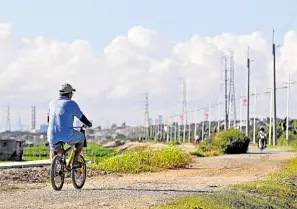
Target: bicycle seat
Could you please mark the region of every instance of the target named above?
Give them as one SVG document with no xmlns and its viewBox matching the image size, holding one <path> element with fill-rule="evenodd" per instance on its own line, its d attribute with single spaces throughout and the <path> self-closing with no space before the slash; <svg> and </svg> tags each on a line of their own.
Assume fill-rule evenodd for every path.
<svg viewBox="0 0 297 209">
<path fill-rule="evenodd" d="M 59 141 L 55 144 L 53 145 L 60 145 L 58 144 L 62 145 L 65 145 L 65 142 L 61 141 Z"/>
</svg>

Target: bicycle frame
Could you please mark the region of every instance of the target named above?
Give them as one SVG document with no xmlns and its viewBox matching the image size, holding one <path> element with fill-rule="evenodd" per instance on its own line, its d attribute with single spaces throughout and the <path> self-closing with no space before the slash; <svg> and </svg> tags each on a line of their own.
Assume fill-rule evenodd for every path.
<svg viewBox="0 0 297 209">
<path fill-rule="evenodd" d="M 69 167 L 73 160 L 75 155 L 75 153 L 74 149 L 71 149 L 74 147 L 72 146 L 71 146 L 65 150 L 64 148 L 64 144 L 61 144 L 61 147 L 60 154 L 63 158 L 65 161 L 66 163 L 65 156 L 70 150 L 71 150 L 70 156 L 68 160 L 67 164 L 65 163 L 67 167 Z"/>
<path fill-rule="evenodd" d="M 72 149 L 74 145 L 72 146 L 71 146 L 65 150 L 64 148 L 64 144 L 62 142 L 61 145 L 60 154 L 61 156 L 64 160 L 66 167 L 69 168 L 71 163 L 72 163 L 74 159 L 75 153 L 74 149 Z M 65 155 L 71 150 L 72 150 L 70 154 L 70 156 L 67 163 L 66 164 Z M 76 128 L 80 128 L 80 133 L 81 131 L 84 135 L 85 136 L 85 131 L 84 128 L 83 130 L 84 126 L 80 127 L 73 127 Z M 84 146 L 82 147 L 87 147 L 86 138 L 87 137 L 85 137 L 84 144 Z"/>
</svg>

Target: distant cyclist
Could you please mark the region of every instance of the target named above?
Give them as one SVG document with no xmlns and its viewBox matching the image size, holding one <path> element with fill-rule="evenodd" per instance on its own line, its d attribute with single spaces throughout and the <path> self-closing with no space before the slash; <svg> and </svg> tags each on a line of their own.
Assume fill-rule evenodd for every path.
<svg viewBox="0 0 297 209">
<path fill-rule="evenodd" d="M 79 131 L 74 129 L 73 126 L 74 116 L 76 117 L 83 123 L 87 126 L 91 128 L 92 124 L 81 111 L 78 105 L 75 101 L 71 100 L 75 91 L 70 84 L 63 84 L 60 88 L 59 93 L 59 97 L 49 102 L 49 106 L 48 121 L 49 125 L 47 133 L 47 136 L 50 148 L 50 159 L 52 160 L 57 153 L 60 146 L 55 143 L 62 141 L 70 145 L 75 145 L 75 160 L 74 164 L 77 164 L 77 159 L 83 147 L 85 137 L 83 133 Z"/>
<path fill-rule="evenodd" d="M 261 126 L 260 129 L 259 133 L 258 131 L 258 136 L 259 140 L 262 139 L 264 140 L 265 144 L 265 149 L 267 146 L 267 136 L 265 132 L 265 130 L 263 126 Z"/>
</svg>

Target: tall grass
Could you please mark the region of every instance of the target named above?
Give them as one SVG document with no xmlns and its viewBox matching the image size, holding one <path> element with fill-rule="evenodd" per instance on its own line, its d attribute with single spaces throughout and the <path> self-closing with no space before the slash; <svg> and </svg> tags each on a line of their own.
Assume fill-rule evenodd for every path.
<svg viewBox="0 0 297 209">
<path fill-rule="evenodd" d="M 140 146 L 131 149 L 124 153 L 111 158 L 107 159 L 100 164 L 90 166 L 91 169 L 107 171 L 111 172 L 130 173 L 137 173 L 151 171 L 155 171 L 173 168 L 183 168 L 187 166 L 190 160 L 190 157 L 180 149 L 175 146 L 171 146 L 165 147 L 160 150 L 154 150 L 147 146 Z"/>
</svg>

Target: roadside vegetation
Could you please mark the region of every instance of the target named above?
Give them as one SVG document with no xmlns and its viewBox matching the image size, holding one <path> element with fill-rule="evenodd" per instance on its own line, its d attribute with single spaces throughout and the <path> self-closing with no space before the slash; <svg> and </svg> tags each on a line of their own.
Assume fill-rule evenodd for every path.
<svg viewBox="0 0 297 209">
<path fill-rule="evenodd" d="M 255 208 L 260 209 L 268 208 L 275 209 L 292 209 L 297 208 L 297 189 L 296 185 L 297 177 L 297 158 L 287 161 L 285 168 L 279 171 L 269 175 L 263 180 L 246 183 L 237 184 L 228 189 L 215 192 L 211 194 L 206 194 L 186 196 L 179 197 L 171 202 L 158 207 L 158 209 L 186 209 L 190 208 L 211 209 L 231 209 L 240 208 L 251 209 Z"/>
<path fill-rule="evenodd" d="M 107 159 L 99 164 L 93 164 L 89 166 L 91 169 L 98 170 L 113 172 L 126 173 L 136 173 L 152 171 L 158 171 L 166 169 L 181 168 L 185 168 L 189 164 L 190 160 L 190 156 L 174 145 L 170 145 L 159 150 L 155 150 L 148 146 L 143 146 L 135 147 L 121 154 Z"/>
<path fill-rule="evenodd" d="M 240 130 L 231 128 L 232 129 L 225 130 L 217 133 L 200 142 L 197 146 L 197 150 L 191 154 L 203 157 L 212 156 L 214 156 L 226 154 L 238 154 L 245 153 L 247 152 L 250 141 L 250 139 L 241 131 Z"/>
<path fill-rule="evenodd" d="M 84 155 L 86 159 L 90 160 L 93 162 L 101 162 L 107 158 L 114 156 L 118 154 L 118 152 L 112 149 L 104 148 L 101 145 L 93 143 L 88 143 L 87 147 L 83 149 L 83 155 Z M 24 150 L 23 160 L 27 161 L 34 160 L 38 160 L 49 159 L 49 147 L 44 144 L 34 146 L 30 147 L 25 147 Z M 65 145 L 65 149 L 66 149 L 70 146 L 69 145 Z"/>
</svg>

